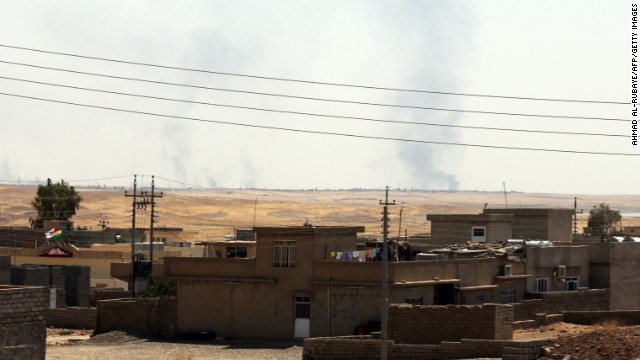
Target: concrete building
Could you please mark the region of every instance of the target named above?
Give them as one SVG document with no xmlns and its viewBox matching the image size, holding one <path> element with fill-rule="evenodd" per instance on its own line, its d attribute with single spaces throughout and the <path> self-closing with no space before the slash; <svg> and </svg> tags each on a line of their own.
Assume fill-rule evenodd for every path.
<svg viewBox="0 0 640 360">
<path fill-rule="evenodd" d="M 574 245 L 576 246 L 529 247 L 526 248 L 526 273 L 530 276 L 526 279 L 527 283 L 527 292 L 575 291 L 579 288 L 591 287 L 589 283 L 590 275 L 590 264 L 588 246 Z"/>
<path fill-rule="evenodd" d="M 571 241 L 573 209 L 523 208 L 509 208 L 505 209 L 485 209 L 479 214 L 427 214 L 427 220 L 431 222 L 431 243 L 436 244 L 456 244 L 469 242 L 478 243 L 488 243 L 505 242 L 509 239 L 534 239 L 564 242 Z"/>
<path fill-rule="evenodd" d="M 588 286 L 591 288 L 610 288 L 610 310 L 640 310 L 640 269 L 640 243 L 630 242 L 624 242 L 622 243 L 590 243 L 586 244 L 588 249 L 589 255 L 590 276 Z"/>
<path fill-rule="evenodd" d="M 177 283 L 177 332 L 212 331 L 220 336 L 238 337 L 303 338 L 307 337 L 348 335 L 353 334 L 358 326 L 370 323 L 373 327 L 380 320 L 382 263 L 378 261 L 363 261 L 357 248 L 357 233 L 363 231 L 363 227 L 262 227 L 256 228 L 256 256 L 252 258 L 165 258 L 164 277 Z M 568 275 L 579 277 L 580 281 L 588 283 L 588 266 L 587 253 L 584 247 L 573 248 L 525 249 L 517 253 L 500 253 L 488 247 L 466 259 L 390 262 L 388 273 L 389 303 L 406 303 L 418 305 L 513 303 L 525 298 L 528 292 L 535 292 L 536 278 L 545 276 L 559 264 L 565 264 Z M 553 282 L 544 291 L 566 290 Z M 337 260 L 340 252 L 354 255 Z"/>
</svg>

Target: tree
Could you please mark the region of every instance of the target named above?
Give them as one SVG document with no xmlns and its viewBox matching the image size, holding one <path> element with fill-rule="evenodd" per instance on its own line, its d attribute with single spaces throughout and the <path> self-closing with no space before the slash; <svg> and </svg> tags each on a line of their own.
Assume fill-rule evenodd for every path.
<svg viewBox="0 0 640 360">
<path fill-rule="evenodd" d="M 610 209 L 609 205 L 605 203 L 601 203 L 597 206 L 593 206 L 589 213 L 588 226 L 591 230 L 591 234 L 607 234 L 615 228 L 616 223 L 622 220 L 621 219 L 620 211 Z"/>
<path fill-rule="evenodd" d="M 37 212 L 37 219 L 30 219 L 32 228 L 42 228 L 44 220 L 52 220 L 69 221 L 72 216 L 74 216 L 79 208 L 82 197 L 76 192 L 75 188 L 62 180 L 60 183 L 52 183 L 51 179 L 47 179 L 47 184 L 38 186 L 37 194 L 31 204 Z"/>
</svg>

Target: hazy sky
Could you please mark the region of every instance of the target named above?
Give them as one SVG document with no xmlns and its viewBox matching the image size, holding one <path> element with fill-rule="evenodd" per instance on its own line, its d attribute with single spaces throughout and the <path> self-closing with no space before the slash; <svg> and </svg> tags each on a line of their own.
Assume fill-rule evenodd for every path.
<svg viewBox="0 0 640 360">
<path fill-rule="evenodd" d="M 176 67 L 314 81 L 460 93 L 560 99 L 581 99 L 628 102 L 631 94 L 631 13 L 628 1 L 294 1 L 3 1 L 0 16 L 0 44 Z M 311 188 L 376 188 L 384 186 L 445 190 L 501 190 L 505 181 L 507 190 L 568 193 L 638 193 L 638 156 L 612 156 L 498 149 L 368 139 L 290 132 L 125 113 L 0 95 L 0 182 L 42 179 L 93 180 L 140 173 L 208 187 Z M 503 131 L 402 124 L 270 112 L 140 98 L 0 79 L 0 92 L 121 109 L 208 120 L 366 136 L 481 145 L 640 154 L 640 148 L 630 145 L 630 122 L 500 115 L 424 110 L 406 106 L 516 113 L 630 119 L 630 105 L 555 102 L 457 96 L 340 87 L 208 74 L 92 60 L 0 47 L 0 61 L 223 89 L 404 106 L 400 107 L 341 103 L 199 89 L 92 76 L 0 63 L 0 76 L 120 92 L 216 104 L 362 118 L 483 127 L 624 135 L 619 137 Z M 75 181 L 75 185 L 130 184 L 131 176 L 110 180 Z M 178 186 L 166 181 L 161 186 Z"/>
</svg>

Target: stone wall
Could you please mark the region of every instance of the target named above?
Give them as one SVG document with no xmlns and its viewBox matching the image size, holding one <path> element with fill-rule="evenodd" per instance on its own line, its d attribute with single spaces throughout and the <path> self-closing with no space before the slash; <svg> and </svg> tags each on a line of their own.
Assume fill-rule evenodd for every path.
<svg viewBox="0 0 640 360">
<path fill-rule="evenodd" d="M 394 304 L 389 307 L 389 338 L 400 344 L 437 344 L 443 341 L 459 341 L 463 338 L 474 339 L 512 340 L 513 324 L 513 307 L 509 305 L 490 304 L 465 306 L 450 305 L 442 306 L 414 306 L 406 304 Z M 435 326 L 437 326 L 437 331 L 431 331 Z"/>
<path fill-rule="evenodd" d="M 43 287 L 0 286 L 0 359 L 6 360 L 31 359 L 44 360 L 46 351 L 46 326 L 43 314 L 48 307 L 48 289 Z"/>
<path fill-rule="evenodd" d="M 542 313 L 551 314 L 559 314 L 566 310 L 577 311 L 604 311 L 609 309 L 609 289 L 592 289 L 590 290 L 568 291 L 559 292 L 531 293 L 527 294 L 530 299 L 521 301 L 513 304 L 514 308 L 514 321 L 535 320 L 537 315 Z"/>
<path fill-rule="evenodd" d="M 75 307 L 48 309 L 45 313 L 46 325 L 54 327 L 76 329 L 94 329 L 96 325 L 97 313 L 97 308 Z"/>
<path fill-rule="evenodd" d="M 411 360 L 415 359 L 434 360 L 471 358 L 483 358 L 487 357 L 514 360 L 526 360 L 538 358 L 540 348 L 548 343 L 548 339 L 543 339 L 524 341 L 502 340 L 463 339 L 458 342 L 443 342 L 438 345 L 428 344 L 397 344 L 392 341 L 388 341 L 388 360 Z M 345 337 L 317 338 L 305 339 L 303 345 L 303 360 L 379 359 L 381 343 L 379 339 L 375 339 L 369 336 L 349 336 Z"/>
<path fill-rule="evenodd" d="M 141 334 L 149 336 L 166 337 L 173 336 L 175 332 L 176 314 L 176 301 L 173 296 L 172 298 L 140 298 L 132 300 L 128 299 L 102 300 L 97 302 L 97 322 L 95 330 L 96 334 L 115 330 Z"/>
</svg>

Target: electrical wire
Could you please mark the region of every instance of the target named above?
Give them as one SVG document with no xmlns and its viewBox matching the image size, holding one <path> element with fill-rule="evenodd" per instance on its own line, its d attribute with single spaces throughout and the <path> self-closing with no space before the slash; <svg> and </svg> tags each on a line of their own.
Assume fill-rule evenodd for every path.
<svg viewBox="0 0 640 360">
<path fill-rule="evenodd" d="M 78 90 L 141 98 L 175 102 L 238 109 L 288 114 L 319 117 L 386 123 L 443 127 L 468 129 L 475 130 L 486 130 L 549 134 L 598 136 L 611 137 L 627 137 L 627 135 L 619 134 L 575 132 L 538 130 L 505 128 L 456 125 L 435 123 L 430 123 L 414 121 L 390 120 L 360 117 L 324 114 L 273 109 L 214 103 L 170 98 L 132 93 L 119 92 L 93 88 L 89 88 L 24 79 L 0 76 L 0 79 L 30 83 L 48 86 L 67 88 Z"/>
<path fill-rule="evenodd" d="M 393 91 L 447 95 L 474 97 L 495 98 L 540 101 L 591 103 L 624 105 L 628 105 L 628 102 L 603 101 L 597 100 L 545 98 L 508 96 L 503 95 L 462 93 L 400 88 L 386 87 L 382 87 L 366 85 L 326 82 L 276 77 L 270 77 L 258 75 L 245 74 L 207 70 L 172 66 L 130 61 L 83 55 L 24 47 L 0 44 L 0 47 L 42 53 L 109 62 L 166 69 L 203 73 L 218 75 L 258 79 L 319 85 L 358 88 L 376 90 Z"/>
<path fill-rule="evenodd" d="M 216 91 L 238 93 L 256 95 L 273 97 L 290 98 L 302 100 L 337 103 L 383 107 L 398 108 L 418 110 L 425 110 L 464 113 L 513 116 L 543 118 L 556 118 L 589 120 L 612 121 L 621 121 L 628 122 L 628 119 L 579 116 L 559 115 L 531 114 L 523 113 L 500 112 L 476 110 L 466 110 L 406 105 L 377 103 L 348 100 L 322 98 L 301 96 L 285 94 L 279 94 L 242 90 L 210 87 L 160 81 L 118 76 L 86 72 L 27 64 L 0 60 L 0 63 L 4 63 L 21 66 L 26 66 L 48 70 L 61 71 L 78 74 L 133 81 L 201 89 Z"/>
<path fill-rule="evenodd" d="M 335 136 L 364 139 L 392 141 L 423 144 L 445 145 L 507 150 L 535 151 L 592 155 L 621 156 L 629 156 L 633 157 L 640 156 L 640 153 L 601 152 L 557 149 L 524 147 L 517 147 L 490 145 L 463 143 L 432 141 L 376 136 L 372 136 L 344 133 L 298 129 L 292 128 L 250 124 L 197 118 L 130 110 L 103 106 L 84 104 L 66 101 L 41 98 L 37 97 L 0 92 L 0 95 L 46 102 L 63 104 L 81 107 L 108 110 L 118 112 L 143 115 L 166 118 L 177 119 L 199 122 L 220 124 L 253 128 L 284 131 L 300 133 Z"/>
</svg>

